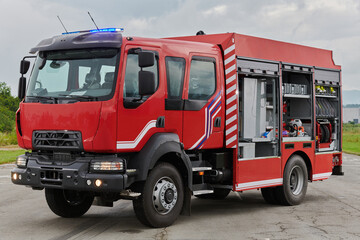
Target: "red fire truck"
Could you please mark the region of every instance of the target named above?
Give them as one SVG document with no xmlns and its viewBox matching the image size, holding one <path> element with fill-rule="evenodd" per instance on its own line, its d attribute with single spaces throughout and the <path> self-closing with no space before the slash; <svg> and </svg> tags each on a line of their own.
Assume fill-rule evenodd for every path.
<svg viewBox="0 0 360 240">
<path fill-rule="evenodd" d="M 206 35 L 201 32 L 194 36 L 154 39 L 135 37 L 123 37 L 121 31 L 114 28 L 67 33 L 44 40 L 29 51 L 36 57 L 28 83 L 24 77 L 31 65 L 26 56 L 20 63 L 19 97 L 22 101 L 16 115 L 18 144 L 28 151 L 16 159 L 17 167 L 11 171 L 12 183 L 29 186 L 36 190 L 45 190 L 46 201 L 53 212 L 62 217 L 79 217 L 86 213 L 92 204 L 111 207 L 119 198 L 132 200 L 137 218 L 144 224 L 153 227 L 170 226 L 180 214 L 190 214 L 191 195 L 201 198 L 216 199 L 224 198 L 232 191 L 260 189 L 265 201 L 272 204 L 297 205 L 303 201 L 309 182 L 327 179 L 332 174 L 342 175 L 342 128 L 341 67 L 334 64 L 331 51 L 233 33 Z"/>
</svg>

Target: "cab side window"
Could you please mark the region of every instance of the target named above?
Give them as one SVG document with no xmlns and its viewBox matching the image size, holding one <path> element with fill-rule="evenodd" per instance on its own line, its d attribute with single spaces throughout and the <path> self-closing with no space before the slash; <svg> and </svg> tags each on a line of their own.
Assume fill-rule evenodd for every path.
<svg viewBox="0 0 360 240">
<path fill-rule="evenodd" d="M 124 89 L 124 93 L 123 91 L 124 98 L 129 98 L 133 99 L 136 98 L 140 98 L 139 91 L 139 82 L 138 75 L 140 70 L 141 70 L 139 66 L 138 65 L 138 54 L 132 53 L 127 55 L 127 58 L 125 74 Z M 156 86 L 157 89 L 158 85 L 158 58 L 156 58 L 154 66 L 143 68 L 144 71 L 150 71 L 154 73 L 155 74 Z"/>
<path fill-rule="evenodd" d="M 185 60 L 184 58 L 174 57 L 166 57 L 166 66 L 167 80 L 168 98 L 171 99 L 180 99 L 182 96 L 182 89 L 184 79 L 185 71 Z"/>
<path fill-rule="evenodd" d="M 188 98 L 194 100 L 206 100 L 210 98 L 214 94 L 216 87 L 215 59 L 211 58 L 204 58 L 193 58 L 191 62 L 190 73 Z"/>
</svg>

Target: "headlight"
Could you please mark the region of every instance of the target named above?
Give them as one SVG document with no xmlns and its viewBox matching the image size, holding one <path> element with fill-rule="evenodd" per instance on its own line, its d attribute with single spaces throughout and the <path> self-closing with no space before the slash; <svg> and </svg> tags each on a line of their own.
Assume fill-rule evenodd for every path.
<svg viewBox="0 0 360 240">
<path fill-rule="evenodd" d="M 91 172 L 119 172 L 124 170 L 124 162 L 121 160 L 117 160 L 115 161 L 95 161 L 91 162 L 90 168 Z"/>
<path fill-rule="evenodd" d="M 27 163 L 27 157 L 25 155 L 22 155 L 18 156 L 16 160 L 16 165 L 20 168 L 22 168 L 26 167 Z"/>
</svg>

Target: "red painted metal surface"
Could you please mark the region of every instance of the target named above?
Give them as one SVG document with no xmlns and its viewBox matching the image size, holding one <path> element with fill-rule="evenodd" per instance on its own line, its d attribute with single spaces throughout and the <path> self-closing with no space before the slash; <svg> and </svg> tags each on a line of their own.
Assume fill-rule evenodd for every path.
<svg viewBox="0 0 360 240">
<path fill-rule="evenodd" d="M 332 173 L 332 169 L 333 165 L 332 163 L 333 159 L 333 153 L 319 153 L 321 154 L 316 154 L 315 158 L 315 162 L 314 171 L 312 175 L 312 180 L 314 181 L 319 180 L 323 180 L 329 178 Z"/>
<path fill-rule="evenodd" d="M 98 129 L 100 116 L 101 116 L 102 102 L 79 102 L 71 104 L 53 104 L 31 103 L 20 103 L 22 136 L 21 140 L 23 141 L 25 149 L 32 149 L 32 133 L 36 130 L 70 130 L 79 131 L 82 133 L 83 145 L 85 151 L 93 152 L 93 141 Z M 115 133 L 113 133 L 102 140 L 106 143 L 111 144 L 115 139 Z"/>
<path fill-rule="evenodd" d="M 214 43 L 222 46 L 224 50 L 229 38 L 235 38 L 235 52 L 237 56 L 261 59 L 277 61 L 302 65 L 315 66 L 324 68 L 341 69 L 341 67 L 335 64 L 332 57 L 332 51 L 285 42 L 278 41 L 262 38 L 239 34 L 233 33 L 223 33 L 225 34 L 202 35 L 197 36 L 177 37 L 172 39 L 178 39 L 190 41 Z"/>
<path fill-rule="evenodd" d="M 236 168 L 236 182 L 234 190 L 239 191 L 254 189 L 262 187 L 276 186 L 282 184 L 281 159 L 280 157 L 271 157 L 269 158 L 243 159 L 237 160 Z"/>
</svg>

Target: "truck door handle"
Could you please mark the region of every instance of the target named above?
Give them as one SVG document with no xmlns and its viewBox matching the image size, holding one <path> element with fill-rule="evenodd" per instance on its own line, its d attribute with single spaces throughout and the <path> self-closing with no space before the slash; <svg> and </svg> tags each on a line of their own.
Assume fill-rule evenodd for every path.
<svg viewBox="0 0 360 240">
<path fill-rule="evenodd" d="M 157 128 L 164 128 L 165 124 L 165 117 L 163 116 L 161 116 L 157 118 L 156 125 Z"/>
<path fill-rule="evenodd" d="M 217 117 L 214 122 L 214 127 L 221 127 L 221 117 Z"/>
</svg>

